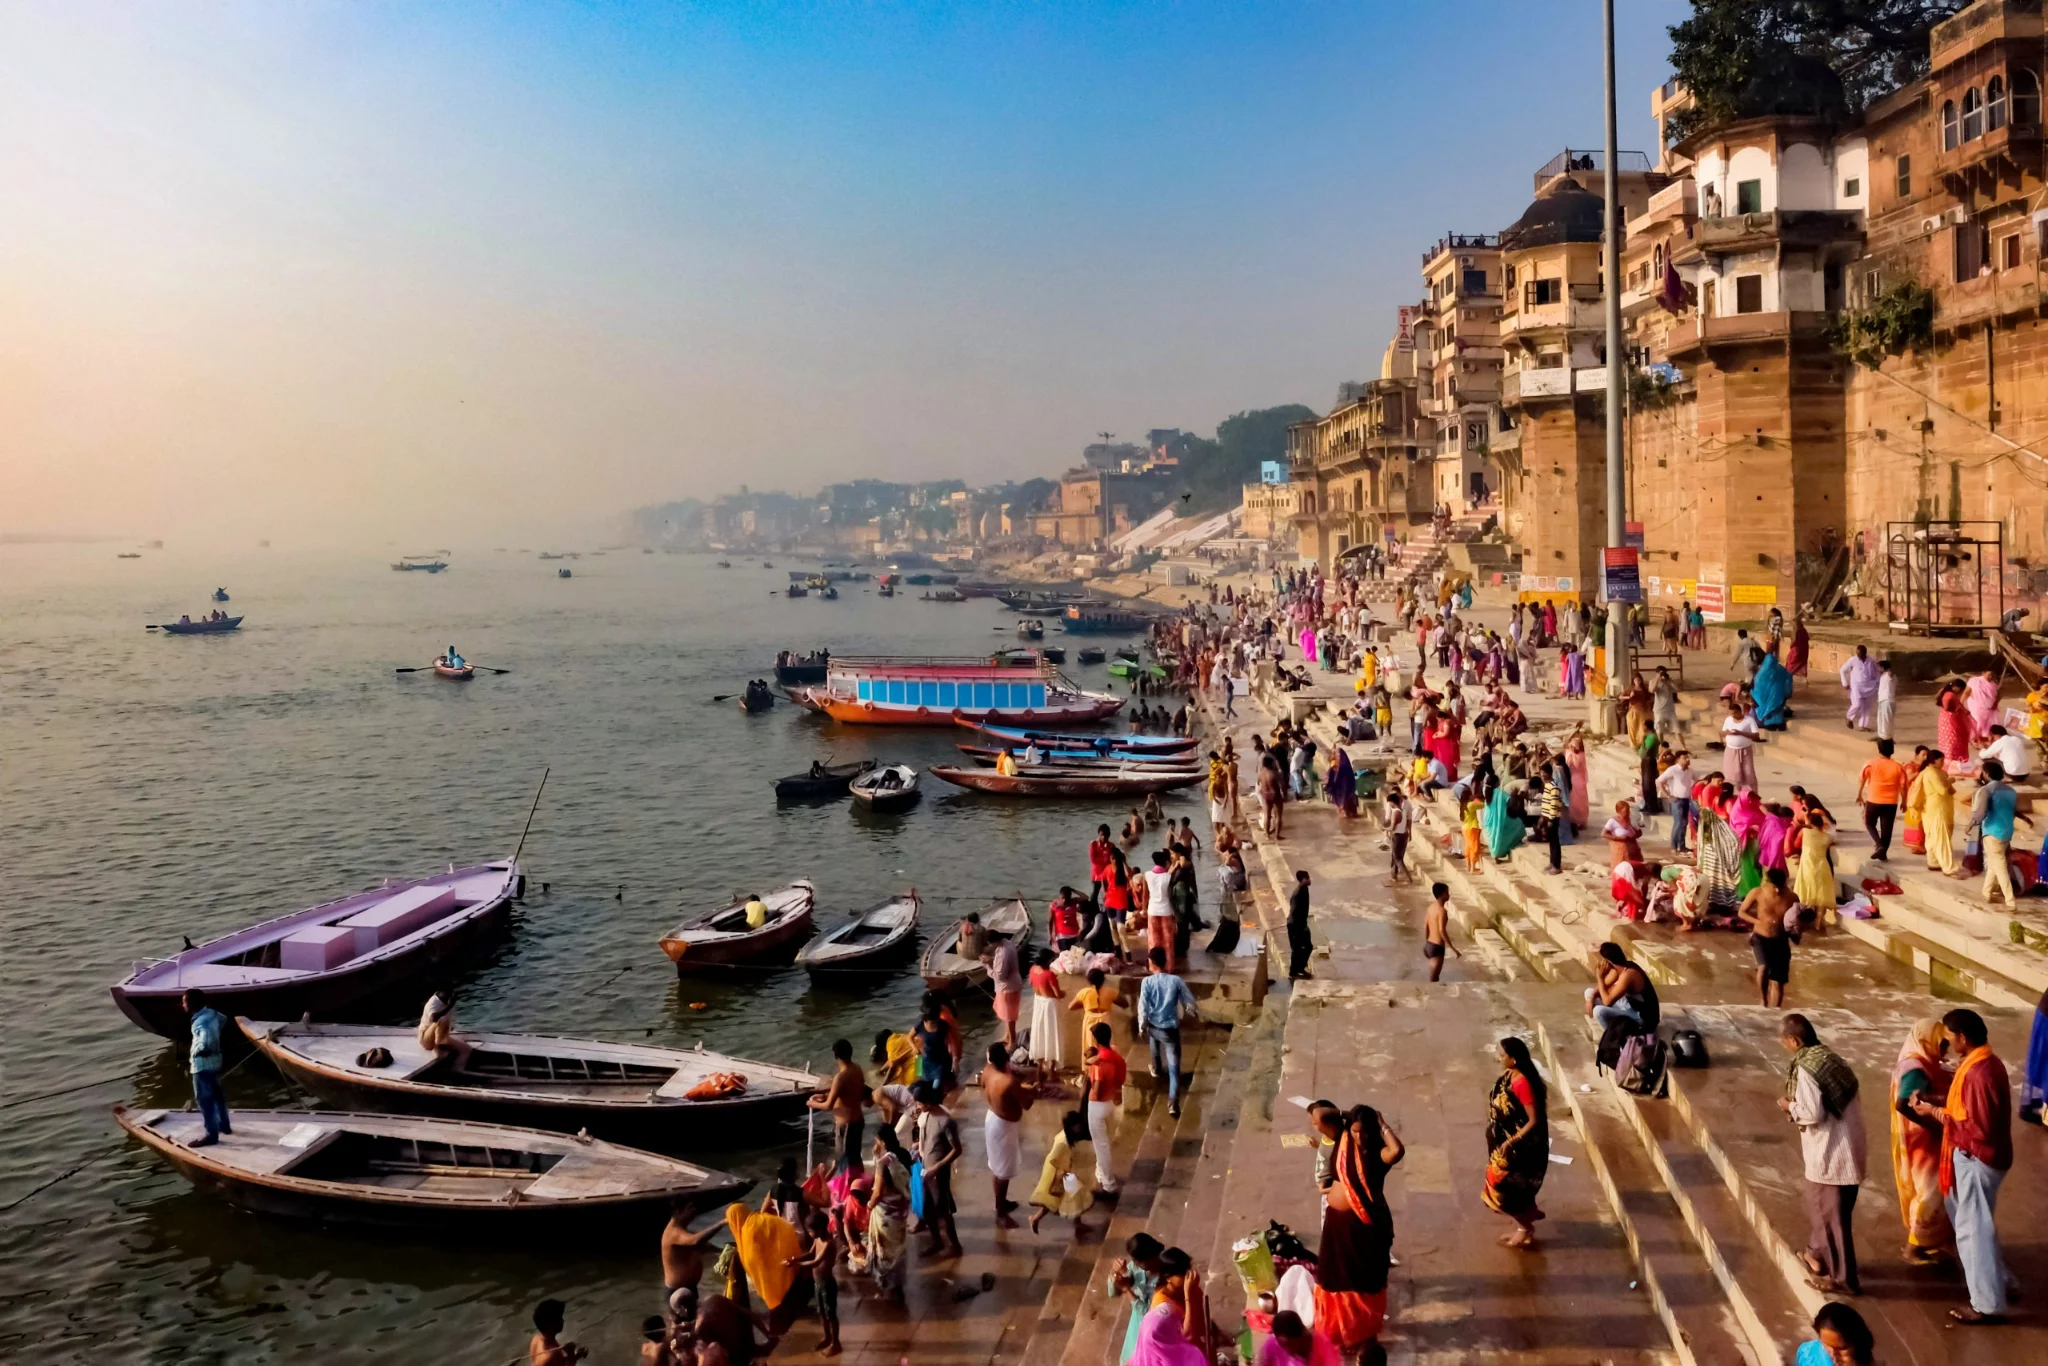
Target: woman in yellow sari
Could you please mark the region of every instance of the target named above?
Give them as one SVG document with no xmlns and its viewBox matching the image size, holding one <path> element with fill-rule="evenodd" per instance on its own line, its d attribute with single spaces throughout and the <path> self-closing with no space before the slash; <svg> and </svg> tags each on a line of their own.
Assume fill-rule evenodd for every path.
<svg viewBox="0 0 2048 1366">
<path fill-rule="evenodd" d="M 1929 871 L 1938 871 L 1952 877 L 1961 876 L 1961 867 L 1953 848 L 1954 806 L 1955 787 L 1945 768 L 1943 752 L 1936 750 L 1929 753 L 1926 763 L 1915 777 L 1906 797 L 1908 809 L 1918 811 Z"/>
<path fill-rule="evenodd" d="M 1951 1081 L 1944 1030 L 1939 1020 L 1930 1018 L 1916 1022 L 1899 1055 L 1892 1079 L 1891 1151 L 1899 1206 L 1907 1233 L 1905 1254 L 1910 1261 L 1931 1261 L 1954 1252 L 1954 1236 L 1940 1186 L 1942 1127 L 1913 1111 L 1912 1100 L 1920 1096 L 1937 1105 L 1944 1103 Z"/>
<path fill-rule="evenodd" d="M 751 1210 L 744 1204 L 736 1203 L 729 1205 L 725 1214 L 736 1256 L 745 1274 L 747 1286 L 771 1314 L 771 1322 L 785 1332 L 788 1324 L 774 1315 L 786 1301 L 797 1280 L 792 1264 L 807 1249 L 795 1226 L 778 1214 Z"/>
</svg>

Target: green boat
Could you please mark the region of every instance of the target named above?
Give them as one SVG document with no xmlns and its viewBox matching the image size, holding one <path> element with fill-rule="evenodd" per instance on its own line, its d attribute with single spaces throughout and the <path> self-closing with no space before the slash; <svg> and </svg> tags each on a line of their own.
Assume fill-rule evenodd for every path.
<svg viewBox="0 0 2048 1366">
<path fill-rule="evenodd" d="M 1147 664 L 1134 660 L 1119 657 L 1108 664 L 1108 672 L 1113 676 L 1119 678 L 1130 678 L 1143 675 L 1159 681 L 1169 677 L 1166 669 L 1156 664 Z"/>
</svg>

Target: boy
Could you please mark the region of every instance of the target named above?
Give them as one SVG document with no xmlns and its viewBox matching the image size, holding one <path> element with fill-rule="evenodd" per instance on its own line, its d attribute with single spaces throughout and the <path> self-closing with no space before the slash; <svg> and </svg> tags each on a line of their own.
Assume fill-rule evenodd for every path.
<svg viewBox="0 0 2048 1366">
<path fill-rule="evenodd" d="M 1448 901 L 1450 890 L 1447 884 L 1439 881 L 1432 885 L 1432 902 L 1426 914 L 1424 955 L 1429 964 L 1429 981 L 1438 982 L 1444 964 L 1447 950 L 1462 957 L 1462 952 L 1450 941 L 1448 931 Z"/>
</svg>

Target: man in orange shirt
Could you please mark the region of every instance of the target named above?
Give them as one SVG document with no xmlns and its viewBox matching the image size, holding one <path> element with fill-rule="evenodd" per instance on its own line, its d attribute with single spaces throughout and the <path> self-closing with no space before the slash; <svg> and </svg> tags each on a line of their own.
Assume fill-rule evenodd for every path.
<svg viewBox="0 0 2048 1366">
<path fill-rule="evenodd" d="M 1096 1184 L 1102 1194 L 1113 1194 L 1119 1189 L 1112 1170 L 1112 1129 L 1120 1106 L 1128 1069 L 1125 1059 L 1112 1043 L 1112 1028 L 1107 1022 L 1097 1022 L 1090 1031 L 1090 1041 L 1085 1049 L 1086 1115 L 1096 1162 Z"/>
<path fill-rule="evenodd" d="M 1887 861 L 1898 807 L 1903 795 L 1906 779 L 1905 768 L 1893 759 L 1894 743 L 1888 739 L 1876 740 L 1878 757 L 1866 764 L 1862 771 L 1856 797 L 1863 807 L 1865 827 L 1875 846 L 1873 857 L 1876 861 Z"/>
</svg>

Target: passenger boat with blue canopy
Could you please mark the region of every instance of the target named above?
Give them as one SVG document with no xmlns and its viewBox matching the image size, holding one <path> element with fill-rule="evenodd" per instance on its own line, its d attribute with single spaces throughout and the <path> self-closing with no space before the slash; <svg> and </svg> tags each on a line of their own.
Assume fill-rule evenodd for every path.
<svg viewBox="0 0 2048 1366">
<path fill-rule="evenodd" d="M 1117 713 L 1124 700 L 1109 694 L 1085 692 L 1043 660 L 1014 664 L 979 658 L 872 657 L 832 657 L 825 684 L 802 691 L 804 704 L 849 724 L 952 725 L 958 719 L 1021 724 L 1069 724 L 1101 719 Z"/>
</svg>

